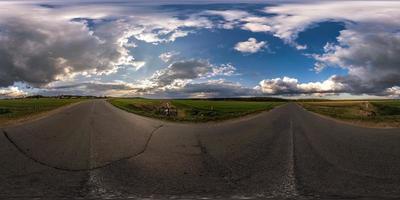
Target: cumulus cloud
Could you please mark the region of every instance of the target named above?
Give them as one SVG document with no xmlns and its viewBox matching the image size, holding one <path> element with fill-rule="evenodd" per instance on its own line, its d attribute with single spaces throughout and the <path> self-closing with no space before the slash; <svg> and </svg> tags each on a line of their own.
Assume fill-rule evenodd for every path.
<svg viewBox="0 0 400 200">
<path fill-rule="evenodd" d="M 78 74 L 97 75 L 115 73 L 120 66 L 130 66 L 137 70 L 144 66 L 146 62 L 136 60 L 130 52 L 129 48 L 135 48 L 136 44 L 131 42 L 132 38 L 155 44 L 163 42 L 170 42 L 180 37 L 184 37 L 192 31 L 186 28 L 211 27 L 209 20 L 201 17 L 191 16 L 185 19 L 179 19 L 168 14 L 134 12 L 131 7 L 124 7 L 119 4 L 106 6 L 93 4 L 82 5 L 78 4 L 72 4 L 67 6 L 45 7 L 33 4 L 1 2 L 0 25 L 0 87 L 6 87 L 12 85 L 16 82 L 24 82 L 35 87 L 42 87 L 54 81 L 71 78 Z"/>
<path fill-rule="evenodd" d="M 312 56 L 316 59 L 315 70 L 318 72 L 327 67 L 340 67 L 348 71 L 348 75 L 337 76 L 332 80 L 339 84 L 346 85 L 346 92 L 354 94 L 362 94 L 385 95 L 389 91 L 393 91 L 393 87 L 400 85 L 400 51 L 399 47 L 400 43 L 400 35 L 398 29 L 400 26 L 400 21 L 394 19 L 400 18 L 400 2 L 390 1 L 351 1 L 347 2 L 326 2 L 303 4 L 286 4 L 275 6 L 265 8 L 265 12 L 277 15 L 270 18 L 269 24 L 274 35 L 281 38 L 285 41 L 298 46 L 295 41 L 297 37 L 298 33 L 313 25 L 313 24 L 325 21 L 333 21 L 344 22 L 346 29 L 340 32 L 340 34 L 337 38 L 338 43 L 330 44 L 326 44 L 323 54 L 316 54 Z"/>
<path fill-rule="evenodd" d="M 208 77 L 221 76 L 226 76 L 239 75 L 236 73 L 236 69 L 232 64 L 228 63 L 229 64 L 222 64 L 218 67 L 215 67 L 215 65 L 212 69 L 212 72 L 208 74 Z"/>
<path fill-rule="evenodd" d="M 266 17 L 256 16 L 246 11 L 240 10 L 210 10 L 208 11 L 202 12 L 207 15 L 214 15 L 222 17 L 225 21 L 219 22 L 218 27 L 226 29 L 232 29 L 238 27 L 244 30 L 247 30 L 253 32 L 267 32 L 271 31 L 271 28 L 269 24 L 268 26 L 269 18 Z"/>
<path fill-rule="evenodd" d="M 398 86 L 394 86 L 390 88 L 388 88 L 385 90 L 385 94 L 391 97 L 399 98 L 400 96 L 400 87 Z"/>
<path fill-rule="evenodd" d="M 187 98 L 191 97 L 195 98 L 218 97 L 251 96 L 260 93 L 252 88 L 243 87 L 239 84 L 223 80 L 224 79 L 211 80 L 208 78 L 219 77 L 225 77 L 235 75 L 236 68 L 231 64 L 224 64 L 216 66 L 205 60 L 193 60 L 187 60 L 174 62 L 164 69 L 156 71 L 150 78 L 134 83 L 128 83 L 121 81 L 111 83 L 95 82 L 88 82 L 55 86 L 51 86 L 43 88 L 36 92 L 37 94 L 52 95 L 70 94 L 87 95 L 114 96 L 139 96 L 159 98 Z"/>
<path fill-rule="evenodd" d="M 264 32 L 275 36 L 298 49 L 306 49 L 307 45 L 299 45 L 296 41 L 299 33 L 318 23 L 326 21 L 344 22 L 345 30 L 341 31 L 336 42 L 325 46 L 323 53 L 311 55 L 316 60 L 315 71 L 319 72 L 328 67 L 340 67 L 348 71 L 348 75 L 336 75 L 324 81 L 307 83 L 300 83 L 297 79 L 287 77 L 262 80 L 256 90 L 268 94 L 296 94 L 349 92 L 353 94 L 398 95 L 398 88 L 400 84 L 400 49 L 399 19 L 400 15 L 400 2 L 392 1 L 350 1 L 332 2 L 323 2 L 279 4 L 263 8 L 264 12 L 271 15 L 257 16 L 244 10 L 212 10 L 188 15 L 184 17 L 178 17 L 172 12 L 159 13 L 150 10 L 144 11 L 125 4 L 74 4 L 64 5 L 60 1 L 56 7 L 39 6 L 34 3 L 0 2 L 0 87 L 3 94 L 23 92 L 13 86 L 18 81 L 34 87 L 45 88 L 50 92 L 63 91 L 63 87 L 50 89 L 47 86 L 55 81 L 69 80 L 77 75 L 89 76 L 115 73 L 122 66 L 132 67 L 136 70 L 145 66 L 146 62 L 135 59 L 130 50 L 137 47 L 137 40 L 157 45 L 174 41 L 179 38 L 184 37 L 200 28 L 209 28 L 218 27 L 227 29 L 238 28 L 254 32 Z M 215 66 L 206 61 L 194 60 L 176 62 L 176 52 L 165 52 L 159 56 L 168 66 L 142 81 L 137 87 L 124 83 L 117 87 L 115 83 L 89 83 L 72 85 L 67 89 L 94 91 L 100 90 L 116 92 L 118 90 L 126 92 L 139 91 L 177 91 L 184 88 L 200 88 L 209 84 L 205 79 L 217 76 L 229 76 L 235 74 L 235 68 L 230 64 Z M 268 47 L 267 42 L 250 38 L 246 41 L 237 43 L 233 49 L 246 53 L 254 53 Z M 209 15 L 218 15 L 220 19 L 209 19 Z M 234 89 L 233 85 L 224 83 L 224 87 Z M 202 80 L 201 84 L 193 80 Z"/>
<path fill-rule="evenodd" d="M 268 14 L 273 14 L 273 16 L 257 16 L 246 11 L 242 10 L 212 10 L 204 12 L 205 14 L 221 16 L 225 21 L 220 22 L 219 27 L 231 29 L 236 27 L 254 32 L 260 32 L 271 33 L 275 36 L 280 38 L 289 44 L 291 44 L 299 50 L 306 49 L 307 45 L 300 45 L 295 42 L 299 33 L 314 25 L 316 23 L 327 21 L 337 21 L 344 22 L 349 26 L 357 25 L 361 23 L 370 24 L 380 23 L 385 26 L 397 27 L 400 23 L 394 19 L 400 18 L 400 3 L 393 1 L 332 1 L 318 2 L 312 1 L 310 2 L 279 4 L 265 7 L 263 11 Z"/>
<path fill-rule="evenodd" d="M 114 82 L 110 83 L 96 82 L 82 82 L 84 83 L 69 84 L 57 86 L 53 86 L 41 88 L 36 90 L 33 94 L 39 94 L 48 96 L 69 95 L 81 95 L 104 96 L 131 96 L 135 95 L 135 88 L 133 85 L 123 82 Z"/>
<path fill-rule="evenodd" d="M 139 40 L 144 41 L 150 43 L 156 44 L 175 41 L 177 38 L 184 37 L 193 32 L 192 30 L 188 30 L 187 28 L 210 28 L 213 26 L 211 21 L 204 17 L 199 17 L 195 15 L 190 16 L 186 19 L 180 19 L 166 15 L 152 13 L 147 15 L 131 16 L 128 22 L 130 25 L 129 35 Z"/>
<path fill-rule="evenodd" d="M 68 76 L 78 72 L 89 71 L 92 73 L 108 73 L 116 68 L 115 64 L 122 58 L 121 47 L 112 43 L 114 38 L 107 38 L 109 42 L 103 42 L 98 38 L 92 35 L 89 29 L 84 25 L 80 23 L 59 21 L 47 21 L 43 19 L 40 21 L 21 19 L 9 19 L 5 24 L 0 23 L 0 86 L 8 86 L 18 82 L 26 82 L 34 86 L 41 86 L 53 81 L 61 79 L 64 76 Z"/>
<path fill-rule="evenodd" d="M 165 69 L 158 71 L 151 77 L 151 81 L 156 84 L 157 87 L 162 87 L 170 85 L 178 80 L 186 80 L 198 78 L 205 76 L 212 71 L 212 67 L 207 61 L 195 60 L 191 60 L 187 61 L 182 61 L 176 62 L 170 65 Z"/>
<path fill-rule="evenodd" d="M 195 79 L 201 79 L 213 77 L 218 76 L 228 76 L 233 75 L 236 69 L 230 64 L 226 64 L 219 66 L 215 66 L 204 60 L 186 60 L 184 61 L 180 61 L 170 64 L 167 68 L 160 70 L 156 71 L 149 79 L 142 81 L 142 87 L 144 91 L 155 90 L 162 90 L 168 88 L 181 88 L 192 80 Z"/>
<path fill-rule="evenodd" d="M 247 41 L 239 42 L 235 45 L 234 49 L 237 51 L 244 53 L 255 53 L 267 47 L 267 42 L 263 41 L 258 42 L 255 38 L 249 38 Z"/>
<path fill-rule="evenodd" d="M 315 68 L 318 71 L 322 71 L 325 67 L 334 66 L 338 66 L 348 70 L 348 75 L 336 78 L 338 82 L 344 83 L 349 85 L 349 92 L 356 93 L 369 93 L 378 94 L 383 92 L 384 90 L 393 86 L 400 85 L 400 59 L 398 55 L 400 55 L 400 35 L 387 32 L 377 32 L 371 31 L 367 33 L 354 30 L 343 30 L 338 38 L 339 44 L 337 45 L 327 44 L 325 48 L 325 53 L 321 55 L 313 55 L 317 61 Z"/>
<path fill-rule="evenodd" d="M 159 58 L 164 62 L 167 63 L 172 61 L 175 57 L 179 55 L 179 52 L 171 51 L 172 52 L 167 52 L 160 54 Z"/>
<path fill-rule="evenodd" d="M 247 30 L 254 32 L 267 32 L 271 30 L 271 27 L 267 25 L 259 23 L 249 22 L 250 23 L 245 23 L 242 27 L 242 29 Z"/>
<path fill-rule="evenodd" d="M 335 81 L 336 76 L 333 76 L 328 79 L 322 82 L 315 82 L 301 83 L 295 78 L 286 77 L 280 78 L 262 80 L 255 88 L 265 94 L 278 95 L 295 95 L 302 94 L 325 93 L 339 93 L 344 91 L 346 86 L 342 84 Z"/>
<path fill-rule="evenodd" d="M 203 77 L 228 76 L 232 75 L 234 67 L 229 64 L 222 65 L 218 67 L 210 65 L 207 61 L 192 60 L 188 61 L 183 61 L 172 64 L 167 69 L 158 71 L 149 79 L 144 80 L 139 83 L 134 84 L 121 81 L 111 83 L 95 82 L 88 82 L 41 88 L 36 94 L 48 95 L 52 96 L 64 94 L 69 95 L 85 95 L 108 96 L 139 96 L 155 98 L 203 98 L 226 97 L 255 96 L 261 94 L 261 92 L 252 88 L 245 87 L 240 84 L 220 79 L 203 80 Z M 185 69 L 187 67 L 192 69 Z"/>
<path fill-rule="evenodd" d="M 257 90 L 253 90 L 255 89 L 245 87 L 238 83 L 235 83 L 220 79 L 221 80 L 209 80 L 205 82 L 193 83 L 188 83 L 180 87 L 168 88 L 162 91 L 154 93 L 147 93 L 143 95 L 151 97 L 155 97 L 184 98 L 203 98 L 240 97 L 256 96 L 262 94 Z"/>
<path fill-rule="evenodd" d="M 0 99 L 7 98 L 14 98 L 23 97 L 28 95 L 28 93 L 22 90 L 15 86 L 8 86 L 10 87 L 0 88 Z"/>
<path fill-rule="evenodd" d="M 297 37 L 298 33 L 302 31 L 316 23 L 326 21 L 340 21 L 355 25 L 358 23 L 364 23 L 371 24 L 380 23 L 391 26 L 395 24 L 399 25 L 399 22 L 393 19 L 400 17 L 400 3 L 393 1 L 331 1 L 326 2 L 314 2 L 298 4 L 284 4 L 267 7 L 263 10 L 267 13 L 277 15 L 270 18 L 268 23 L 271 27 L 272 31 L 276 36 L 288 41 L 294 41 Z"/>
</svg>

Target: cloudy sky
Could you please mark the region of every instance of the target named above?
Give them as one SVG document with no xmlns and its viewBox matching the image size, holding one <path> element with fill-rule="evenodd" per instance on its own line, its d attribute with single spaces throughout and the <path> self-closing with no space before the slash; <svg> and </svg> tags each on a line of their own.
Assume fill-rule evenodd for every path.
<svg viewBox="0 0 400 200">
<path fill-rule="evenodd" d="M 0 1 L 0 98 L 37 94 L 48 95 L 73 94 L 82 95 L 137 96 L 160 98 L 220 97 L 265 96 L 346 98 L 400 98 L 400 19 L 400 2 L 396 1 L 270 1 L 238 2 L 194 1 L 183 3 L 167 1 L 117 1 L 87 1 L 71 1 L 67 3 L 60 1 Z"/>
</svg>

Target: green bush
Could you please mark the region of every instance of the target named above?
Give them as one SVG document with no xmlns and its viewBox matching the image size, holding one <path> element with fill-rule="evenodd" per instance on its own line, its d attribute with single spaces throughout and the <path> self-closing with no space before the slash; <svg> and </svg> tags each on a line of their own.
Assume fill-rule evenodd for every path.
<svg viewBox="0 0 400 200">
<path fill-rule="evenodd" d="M 5 114 L 11 113 L 11 110 L 7 108 L 0 108 L 0 115 Z"/>
<path fill-rule="evenodd" d="M 373 104 L 377 109 L 377 113 L 380 115 L 387 116 L 396 115 L 400 115 L 400 106 L 398 106 L 387 104 L 377 103 L 373 103 Z"/>
</svg>

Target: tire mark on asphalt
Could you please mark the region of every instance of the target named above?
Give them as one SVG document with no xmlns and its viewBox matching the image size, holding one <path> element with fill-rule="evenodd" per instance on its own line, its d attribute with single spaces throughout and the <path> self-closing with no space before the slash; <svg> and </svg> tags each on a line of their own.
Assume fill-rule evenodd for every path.
<svg viewBox="0 0 400 200">
<path fill-rule="evenodd" d="M 133 158 L 138 156 L 144 153 L 146 150 L 155 132 L 157 131 L 165 125 L 161 124 L 153 129 L 148 137 L 142 150 L 137 153 L 133 155 L 120 158 L 121 159 L 114 160 L 110 162 L 100 166 L 92 167 L 85 169 L 72 169 L 55 166 L 48 164 L 37 159 L 36 159 L 27 153 L 26 154 L 25 150 L 20 147 L 19 146 L 9 135 L 3 128 L 2 131 L 6 139 L 23 155 L 34 162 L 41 165 L 58 170 L 74 172 L 84 171 L 88 171 L 103 168 L 112 164 L 119 161 Z"/>
<path fill-rule="evenodd" d="M 389 179 L 374 177 L 370 176 L 361 174 L 345 168 L 339 166 L 331 162 L 320 153 L 318 149 L 315 148 L 310 139 L 307 135 L 307 130 L 303 130 L 303 127 L 298 127 L 298 131 L 299 145 L 303 145 L 306 147 L 299 147 L 303 148 L 302 153 L 306 153 L 308 157 L 313 156 L 306 159 L 311 159 L 315 162 L 319 162 L 319 166 L 324 168 L 325 171 L 334 170 L 336 171 L 328 173 L 332 173 L 337 174 L 337 176 L 349 176 L 354 178 L 349 179 L 350 181 L 355 179 L 359 181 L 359 178 L 367 178 L 371 180 L 378 181 L 385 181 Z M 377 196 L 368 194 L 352 193 L 340 193 L 336 192 L 326 191 L 317 187 L 313 187 L 313 184 L 309 184 L 310 180 L 304 177 L 308 173 L 304 174 L 302 173 L 302 177 L 297 176 L 298 184 L 298 189 L 300 193 L 300 197 L 304 197 L 307 199 L 372 199 L 400 199 L 399 196 L 394 195 L 392 196 Z M 310 170 L 307 165 L 302 164 L 302 171 L 306 170 Z M 314 178 L 322 182 L 331 179 L 318 179 L 321 177 L 316 177 L 310 176 Z M 364 188 L 360 185 L 360 189 Z M 328 187 L 335 187 L 332 185 Z M 313 172 L 307 172 L 310 173 L 315 173 Z"/>
<path fill-rule="evenodd" d="M 96 167 L 96 161 L 94 157 L 93 141 L 92 136 L 94 133 L 93 128 L 94 130 L 94 121 L 92 116 L 91 115 L 93 114 L 95 106 L 95 103 L 93 102 L 90 110 L 89 121 L 89 125 L 91 128 L 90 127 L 88 135 L 89 139 L 89 148 L 88 165 L 88 169 L 92 169 L 95 165 Z"/>
<path fill-rule="evenodd" d="M 214 172 L 217 176 L 222 177 L 227 184 L 232 188 L 236 188 L 237 186 L 238 179 L 233 178 L 234 173 L 232 169 L 222 164 L 217 160 L 209 153 L 207 149 L 202 143 L 198 135 L 196 135 L 197 145 L 199 146 L 203 160 L 203 163 L 207 172 L 208 173 L 212 174 Z"/>
<path fill-rule="evenodd" d="M 318 146 L 324 145 L 313 142 L 312 138 L 313 136 L 308 134 L 310 133 L 319 132 L 314 130 L 312 125 L 308 122 L 304 120 L 304 116 L 298 115 L 299 114 L 311 116 L 313 121 L 316 119 L 321 119 L 324 121 L 335 121 L 335 120 L 330 119 L 323 116 L 307 110 L 298 104 L 294 104 L 298 107 L 297 116 L 297 121 L 299 121 L 301 125 L 298 130 L 300 130 L 299 133 L 305 139 L 306 143 L 311 149 L 315 155 L 327 164 L 332 168 L 340 171 L 346 173 L 360 177 L 369 178 L 379 180 L 393 180 L 393 177 L 387 177 L 376 175 L 371 174 L 366 172 L 363 172 L 341 166 L 340 163 L 333 161 L 325 154 L 318 149 Z M 345 123 L 341 123 L 341 121 L 337 121 L 339 124 L 333 126 L 349 125 Z M 332 149 L 331 149 L 330 153 L 334 153 Z M 364 127 L 366 129 L 370 129 L 372 128 Z M 355 128 L 356 126 L 349 124 Z M 333 141 L 328 141 L 331 142 Z"/>
<path fill-rule="evenodd" d="M 390 177 L 384 177 L 376 175 L 373 175 L 365 172 L 361 172 L 356 170 L 351 169 L 341 166 L 340 165 L 340 164 L 333 161 L 332 161 L 328 158 L 322 153 L 318 150 L 317 145 L 313 143 L 311 138 L 310 137 L 306 132 L 310 132 L 306 129 L 300 132 L 302 136 L 306 139 L 307 144 L 309 145 L 312 150 L 314 154 L 324 161 L 326 163 L 331 166 L 331 167 L 341 171 L 347 173 L 357 176 L 362 177 L 375 179 L 382 180 L 391 180 L 394 178 Z"/>
</svg>

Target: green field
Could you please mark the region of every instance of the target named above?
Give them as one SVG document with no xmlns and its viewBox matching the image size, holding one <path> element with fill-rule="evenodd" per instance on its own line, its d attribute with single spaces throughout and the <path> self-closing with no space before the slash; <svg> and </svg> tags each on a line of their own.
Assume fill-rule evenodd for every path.
<svg viewBox="0 0 400 200">
<path fill-rule="evenodd" d="M 0 125 L 7 123 L 11 121 L 33 116 L 44 112 L 49 111 L 62 106 L 80 101 L 83 99 L 68 99 L 46 98 L 27 98 L 25 99 L 6 99 L 0 100 Z"/>
<path fill-rule="evenodd" d="M 299 103 L 307 110 L 339 119 L 350 121 L 359 122 L 371 125 L 381 126 L 400 127 L 400 100 L 376 100 L 374 101 L 341 101 L 309 102 L 305 102 Z"/>
<path fill-rule="evenodd" d="M 130 112 L 149 117 L 175 121 L 202 122 L 223 120 L 242 116 L 271 109 L 279 105 L 281 105 L 285 102 L 274 102 L 238 101 L 230 100 L 226 101 L 206 100 L 160 100 L 136 98 L 115 98 L 108 101 L 115 106 Z M 169 107 L 170 114 L 164 111 Z"/>
</svg>

